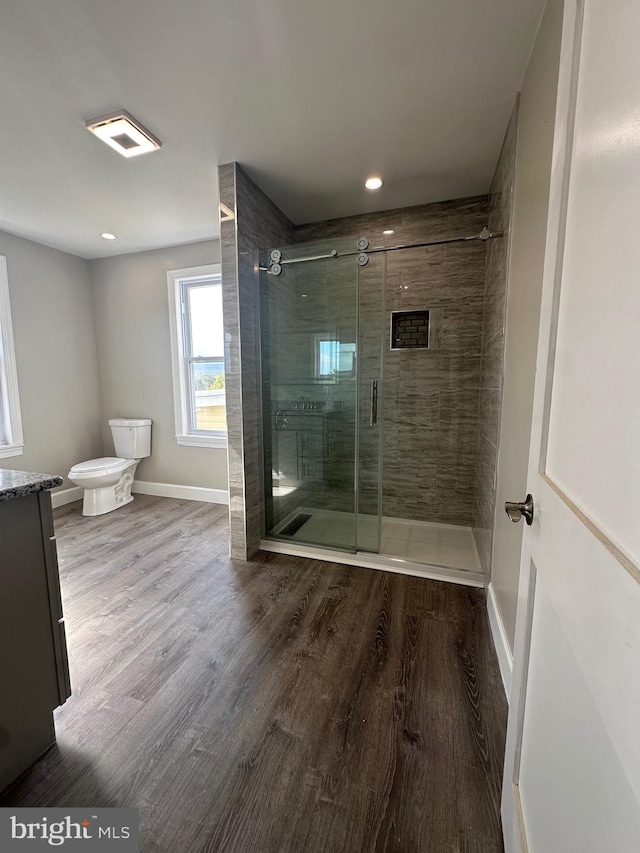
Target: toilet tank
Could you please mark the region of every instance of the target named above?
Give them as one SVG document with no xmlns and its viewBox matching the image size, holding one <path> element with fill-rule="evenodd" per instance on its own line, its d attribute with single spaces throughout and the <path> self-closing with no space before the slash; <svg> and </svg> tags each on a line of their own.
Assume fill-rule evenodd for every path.
<svg viewBox="0 0 640 853">
<path fill-rule="evenodd" d="M 140 459 L 150 456 L 151 448 L 151 427 L 152 421 L 148 419 L 137 419 L 117 418 L 108 420 L 114 442 L 116 457 L 126 459 Z"/>
</svg>

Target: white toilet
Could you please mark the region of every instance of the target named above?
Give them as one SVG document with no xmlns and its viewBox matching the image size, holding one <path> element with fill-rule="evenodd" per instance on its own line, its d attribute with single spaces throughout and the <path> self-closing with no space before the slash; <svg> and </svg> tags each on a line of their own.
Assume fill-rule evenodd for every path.
<svg viewBox="0 0 640 853">
<path fill-rule="evenodd" d="M 140 460 L 151 455 L 151 419 L 110 419 L 109 424 L 113 435 L 116 457 L 103 457 L 79 463 L 72 467 L 68 475 L 69 480 L 84 489 L 83 516 L 95 516 L 105 514 L 133 501 L 131 491 L 136 469 Z"/>
</svg>

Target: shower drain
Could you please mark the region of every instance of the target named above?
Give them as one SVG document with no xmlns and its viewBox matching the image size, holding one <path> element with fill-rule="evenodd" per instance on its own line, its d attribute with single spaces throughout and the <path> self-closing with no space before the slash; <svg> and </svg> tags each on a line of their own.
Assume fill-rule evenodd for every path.
<svg viewBox="0 0 640 853">
<path fill-rule="evenodd" d="M 280 531 L 280 535 L 289 536 L 295 535 L 305 523 L 311 519 L 311 514 L 300 513 Z"/>
</svg>

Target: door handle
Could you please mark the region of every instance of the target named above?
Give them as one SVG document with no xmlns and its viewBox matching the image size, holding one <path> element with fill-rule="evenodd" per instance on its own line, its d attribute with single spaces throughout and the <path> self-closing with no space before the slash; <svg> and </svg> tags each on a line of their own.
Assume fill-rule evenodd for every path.
<svg viewBox="0 0 640 853">
<path fill-rule="evenodd" d="M 532 524 L 534 513 L 534 502 L 531 494 L 528 494 L 524 502 L 505 502 L 505 511 L 511 521 L 517 523 L 524 517 L 528 526 Z"/>
<path fill-rule="evenodd" d="M 377 422 L 377 403 L 378 383 L 377 379 L 370 379 L 370 402 L 369 425 L 372 428 Z"/>
</svg>

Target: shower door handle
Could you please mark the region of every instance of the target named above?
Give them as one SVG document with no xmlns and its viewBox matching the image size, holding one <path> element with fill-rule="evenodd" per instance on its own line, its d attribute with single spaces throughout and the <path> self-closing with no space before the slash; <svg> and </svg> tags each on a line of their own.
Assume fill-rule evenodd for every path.
<svg viewBox="0 0 640 853">
<path fill-rule="evenodd" d="M 378 379 L 370 379 L 370 401 L 369 422 L 369 426 L 373 427 L 377 422 L 378 394 Z"/>
</svg>

